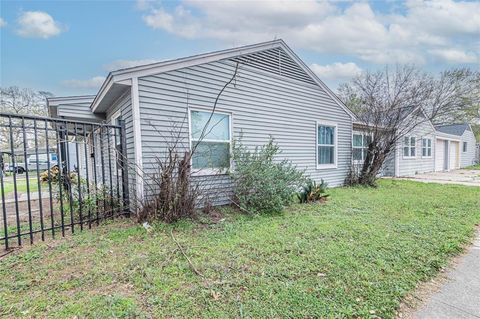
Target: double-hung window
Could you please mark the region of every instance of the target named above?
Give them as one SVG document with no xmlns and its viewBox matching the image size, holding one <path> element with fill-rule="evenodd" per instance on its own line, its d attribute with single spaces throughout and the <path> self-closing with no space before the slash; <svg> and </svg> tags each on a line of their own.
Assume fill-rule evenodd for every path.
<svg viewBox="0 0 480 319">
<path fill-rule="evenodd" d="M 205 172 L 209 170 L 224 170 L 230 167 L 231 124 L 231 118 L 229 114 L 215 112 L 213 114 L 208 111 L 201 111 L 191 110 L 190 115 L 190 127 L 191 149 L 193 153 L 192 158 L 192 168 L 198 170 Z"/>
<path fill-rule="evenodd" d="M 408 158 L 414 158 L 416 155 L 416 137 L 411 136 L 409 137 L 404 137 L 403 156 L 403 157 Z"/>
<path fill-rule="evenodd" d="M 337 142 L 337 125 L 327 123 L 317 122 L 317 168 L 331 168 L 336 166 Z"/>
<path fill-rule="evenodd" d="M 431 157 L 432 155 L 432 140 L 428 138 L 423 138 L 422 141 L 422 157 Z"/>
<path fill-rule="evenodd" d="M 356 162 L 363 162 L 366 158 L 368 150 L 368 147 L 372 140 L 372 136 L 368 134 L 354 133 L 353 136 L 352 148 L 352 152 L 353 160 Z"/>
</svg>

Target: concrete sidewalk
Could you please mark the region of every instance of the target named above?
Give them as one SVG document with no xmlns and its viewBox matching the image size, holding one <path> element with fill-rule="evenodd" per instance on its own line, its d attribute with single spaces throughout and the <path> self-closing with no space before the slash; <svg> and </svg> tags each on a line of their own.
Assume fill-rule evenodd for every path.
<svg viewBox="0 0 480 319">
<path fill-rule="evenodd" d="M 468 250 L 467 254 L 461 257 L 455 269 L 450 270 L 447 274 L 448 281 L 443 285 L 439 291 L 433 294 L 419 310 L 415 312 L 414 318 L 437 319 L 476 319 L 480 318 L 480 232 L 478 232 L 475 242 Z"/>
<path fill-rule="evenodd" d="M 429 183 L 452 184 L 457 184 L 469 186 L 480 186 L 480 170 L 474 170 L 460 169 L 446 172 L 435 172 L 418 174 L 410 177 L 401 177 L 401 179 L 408 179 L 423 182 Z"/>
</svg>

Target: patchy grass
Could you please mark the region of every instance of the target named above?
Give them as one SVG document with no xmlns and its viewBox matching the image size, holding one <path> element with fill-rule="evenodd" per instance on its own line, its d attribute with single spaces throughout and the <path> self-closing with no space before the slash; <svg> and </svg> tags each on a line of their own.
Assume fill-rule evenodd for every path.
<svg viewBox="0 0 480 319">
<path fill-rule="evenodd" d="M 471 240 L 475 227 L 480 221 L 480 188 L 451 185 L 428 184 L 406 181 L 382 180 L 377 188 L 343 188 L 330 190 L 331 198 L 326 204 L 292 205 L 284 214 L 252 217 L 225 212 L 225 219 L 211 224 L 184 221 L 173 225 L 157 224 L 150 233 L 128 221 L 117 221 L 68 238 L 42 243 L 10 255 L 0 261 L 0 313 L 7 318 L 37 317 L 64 318 L 68 317 L 89 318 L 221 318 L 230 317 L 263 318 L 290 317 L 393 318 L 402 298 L 414 289 L 416 285 L 434 275 Z M 171 237 L 171 230 L 197 269 L 204 277 L 195 274 Z"/>
<path fill-rule="evenodd" d="M 17 193 L 26 193 L 27 191 L 27 182 L 26 184 L 27 179 L 25 178 L 17 178 Z M 5 196 L 10 195 L 8 194 L 14 193 L 14 184 L 13 179 L 8 179 L 10 180 L 4 180 L 4 188 Z M 30 192 L 38 191 L 38 187 L 37 178 L 29 178 L 29 186 Z"/>
<path fill-rule="evenodd" d="M 478 164 L 473 165 L 463 168 L 465 169 L 476 170 L 480 170 L 480 163 Z"/>
</svg>

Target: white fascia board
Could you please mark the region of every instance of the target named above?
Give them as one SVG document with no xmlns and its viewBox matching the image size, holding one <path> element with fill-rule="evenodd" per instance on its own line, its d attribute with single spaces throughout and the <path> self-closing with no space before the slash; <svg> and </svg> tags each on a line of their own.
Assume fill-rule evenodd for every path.
<svg viewBox="0 0 480 319">
<path fill-rule="evenodd" d="M 112 73 L 109 73 L 108 77 L 105 80 L 96 96 L 92 103 L 91 108 L 93 113 L 98 107 L 98 106 L 102 99 L 103 99 L 114 83 Z"/>
<path fill-rule="evenodd" d="M 404 121 L 408 119 L 411 116 L 419 109 L 425 117 L 433 131 L 434 132 L 436 132 L 437 131 L 435 127 L 429 118 L 424 109 L 420 106 L 419 106 L 410 113 L 404 120 Z"/>
<path fill-rule="evenodd" d="M 224 50 L 212 52 L 166 61 L 129 68 L 116 71 L 113 71 L 112 74 L 120 79 L 132 77 L 138 77 L 160 73 L 181 68 L 230 58 L 260 51 L 273 48 L 280 47 L 283 41 L 279 40 L 271 41 Z"/>
<path fill-rule="evenodd" d="M 461 139 L 461 137 L 454 135 L 449 134 L 440 132 L 441 131 L 436 131 L 436 139 L 448 140 L 453 141 L 460 141 Z"/>
<path fill-rule="evenodd" d="M 173 60 L 150 65 L 137 67 L 129 69 L 113 72 L 116 81 L 121 81 L 133 77 L 142 77 L 150 75 L 157 74 L 179 69 L 198 65 L 218 61 L 235 57 L 273 48 L 281 47 L 281 41 L 275 41 L 237 48 L 199 55 Z"/>
</svg>

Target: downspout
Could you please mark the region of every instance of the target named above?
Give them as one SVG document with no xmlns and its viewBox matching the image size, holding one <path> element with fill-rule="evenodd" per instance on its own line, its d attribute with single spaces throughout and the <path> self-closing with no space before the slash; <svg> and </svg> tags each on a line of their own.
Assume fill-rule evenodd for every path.
<svg viewBox="0 0 480 319">
<path fill-rule="evenodd" d="M 396 177 L 400 177 L 400 154 L 399 150 L 400 144 L 397 142 L 395 149 L 395 159 L 394 176 Z"/>
</svg>

